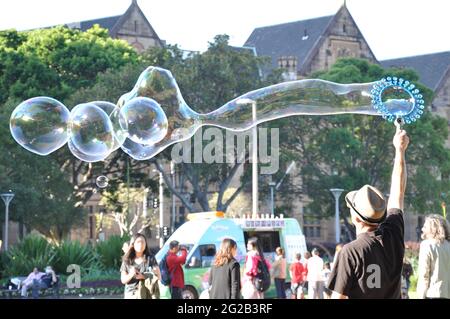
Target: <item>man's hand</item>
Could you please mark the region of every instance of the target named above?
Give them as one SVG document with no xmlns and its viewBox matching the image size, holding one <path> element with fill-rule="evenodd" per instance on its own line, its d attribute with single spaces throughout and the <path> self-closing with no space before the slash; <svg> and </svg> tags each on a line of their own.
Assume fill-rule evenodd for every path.
<svg viewBox="0 0 450 319">
<path fill-rule="evenodd" d="M 405 152 L 408 146 L 409 142 L 409 138 L 407 135 L 406 131 L 402 129 L 401 128 L 399 123 L 395 122 L 396 127 L 396 131 L 395 135 L 393 139 L 393 143 L 396 150 L 396 151 Z"/>
</svg>

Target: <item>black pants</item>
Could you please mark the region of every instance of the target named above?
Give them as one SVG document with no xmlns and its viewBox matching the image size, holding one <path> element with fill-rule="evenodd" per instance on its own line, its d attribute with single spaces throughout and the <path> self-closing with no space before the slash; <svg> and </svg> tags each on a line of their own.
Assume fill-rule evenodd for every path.
<svg viewBox="0 0 450 319">
<path fill-rule="evenodd" d="M 285 279 L 277 278 L 274 279 L 275 283 L 277 295 L 277 298 L 282 299 L 286 299 L 285 288 Z"/>
<path fill-rule="evenodd" d="M 170 287 L 171 297 L 173 299 L 182 299 L 182 288 L 176 287 Z"/>
</svg>

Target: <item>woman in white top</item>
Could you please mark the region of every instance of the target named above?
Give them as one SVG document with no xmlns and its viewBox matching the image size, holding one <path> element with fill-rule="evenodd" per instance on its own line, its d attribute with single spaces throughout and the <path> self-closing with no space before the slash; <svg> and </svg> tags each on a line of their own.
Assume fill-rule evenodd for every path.
<svg viewBox="0 0 450 319">
<path fill-rule="evenodd" d="M 419 298 L 450 298 L 450 227 L 448 222 L 441 215 L 429 215 L 426 219 L 422 231 L 422 242 L 420 246 L 418 274 L 417 294 Z"/>
</svg>

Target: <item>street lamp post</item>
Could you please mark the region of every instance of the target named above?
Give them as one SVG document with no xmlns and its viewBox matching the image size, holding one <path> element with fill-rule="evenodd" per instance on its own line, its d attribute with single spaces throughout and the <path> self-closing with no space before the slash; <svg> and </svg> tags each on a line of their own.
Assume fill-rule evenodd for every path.
<svg viewBox="0 0 450 319">
<path fill-rule="evenodd" d="M 175 196 L 173 192 L 172 193 L 172 213 L 171 228 L 171 232 L 172 234 L 175 230 L 176 209 L 175 204 Z M 175 165 L 174 161 L 171 161 L 170 164 L 171 174 L 172 180 L 172 184 L 175 189 Z"/>
<path fill-rule="evenodd" d="M 258 144 L 257 125 L 254 125 L 252 129 L 252 217 L 256 219 L 258 212 L 258 153 Z M 247 98 L 243 98 L 235 102 L 239 105 L 250 104 L 252 105 L 252 120 L 255 124 L 257 120 L 257 110 L 255 101 Z"/>
<path fill-rule="evenodd" d="M 339 208 L 339 198 L 340 196 L 344 190 L 342 189 L 332 188 L 334 189 L 330 189 L 335 198 L 335 239 L 336 243 L 339 243 L 340 241 L 340 227 Z"/>
<path fill-rule="evenodd" d="M 276 183 L 274 182 L 270 182 L 269 184 L 271 192 L 271 215 L 274 215 L 274 189 L 276 185 Z"/>
<path fill-rule="evenodd" d="M 8 249 L 8 241 L 9 233 L 8 235 L 9 211 L 9 205 L 12 200 L 14 197 L 14 192 L 13 194 L 10 190 L 8 193 L 4 193 L 0 194 L 1 197 L 5 204 L 5 222 L 4 241 L 4 250 L 7 251 Z"/>
<path fill-rule="evenodd" d="M 270 181 L 269 184 L 271 191 L 271 214 L 274 215 L 274 194 L 280 187 L 285 178 L 292 170 L 295 166 L 295 161 L 292 161 L 290 165 L 288 167 L 285 173 L 278 183 Z"/>
<path fill-rule="evenodd" d="M 159 172 L 159 218 L 159 224 L 161 232 L 162 232 L 163 226 L 164 226 L 163 219 L 163 215 L 164 211 L 163 206 L 164 201 L 163 184 L 163 173 L 161 172 Z M 160 235 L 160 248 L 162 248 L 164 244 L 164 235 L 163 237 L 161 233 Z"/>
</svg>

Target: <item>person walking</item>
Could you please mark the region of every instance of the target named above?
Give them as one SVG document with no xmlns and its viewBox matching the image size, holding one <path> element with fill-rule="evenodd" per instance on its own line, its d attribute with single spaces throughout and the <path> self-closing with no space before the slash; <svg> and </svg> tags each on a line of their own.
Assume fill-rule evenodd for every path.
<svg viewBox="0 0 450 319">
<path fill-rule="evenodd" d="M 422 230 L 422 241 L 420 245 L 419 258 L 418 275 L 417 292 L 418 298 L 450 298 L 450 227 L 449 222 L 439 215 L 429 215 L 425 220 Z"/>
<path fill-rule="evenodd" d="M 285 257 L 283 248 L 277 246 L 276 251 L 276 257 L 274 262 L 272 266 L 273 271 L 272 272 L 273 275 L 278 299 L 286 299 L 285 287 L 286 275 L 286 259 Z"/>
<path fill-rule="evenodd" d="M 307 277 L 308 285 L 308 299 L 323 299 L 324 281 L 322 273 L 324 267 L 324 263 L 322 259 L 319 255 L 319 249 L 315 248 L 312 251 L 312 257 L 308 259 L 307 267 L 308 271 Z"/>
<path fill-rule="evenodd" d="M 295 261 L 291 264 L 289 269 L 290 273 L 291 283 L 291 287 L 292 299 L 304 299 L 303 286 L 305 281 L 306 275 L 306 268 L 301 261 L 301 254 L 297 253 L 295 257 Z"/>
<path fill-rule="evenodd" d="M 237 243 L 233 240 L 229 238 L 222 239 L 222 241 L 220 249 L 216 255 L 209 277 L 209 299 L 240 299 L 241 282 L 240 273 L 240 266 L 235 258 L 237 254 Z"/>
</svg>

